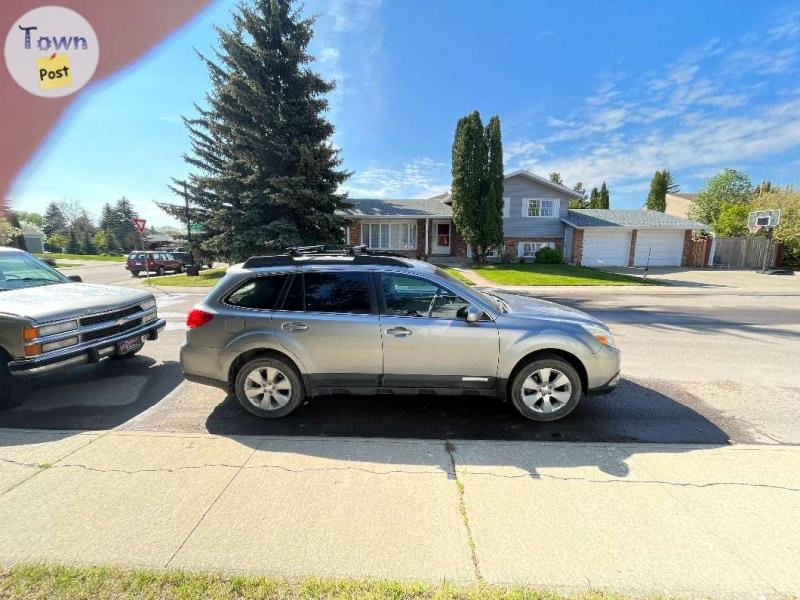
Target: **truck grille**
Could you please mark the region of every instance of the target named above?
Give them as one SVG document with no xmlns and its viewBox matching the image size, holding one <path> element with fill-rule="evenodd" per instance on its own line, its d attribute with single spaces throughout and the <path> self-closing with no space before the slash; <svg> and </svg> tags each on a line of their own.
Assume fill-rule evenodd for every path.
<svg viewBox="0 0 800 600">
<path fill-rule="evenodd" d="M 135 305 L 130 307 L 111 312 L 80 318 L 80 326 L 89 326 L 105 322 L 108 322 L 112 323 L 117 320 L 142 311 L 141 306 Z"/>
<path fill-rule="evenodd" d="M 82 342 L 92 341 L 119 334 L 129 330 L 134 329 L 142 324 L 142 319 L 136 319 L 121 325 L 112 325 L 107 328 L 105 328 L 81 334 Z"/>
</svg>

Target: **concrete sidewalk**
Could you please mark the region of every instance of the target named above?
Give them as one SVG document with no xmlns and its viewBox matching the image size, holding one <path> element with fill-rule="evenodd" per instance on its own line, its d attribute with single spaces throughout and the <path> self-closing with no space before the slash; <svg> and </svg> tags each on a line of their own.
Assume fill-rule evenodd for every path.
<svg viewBox="0 0 800 600">
<path fill-rule="evenodd" d="M 0 430 L 0 561 L 7 564 L 23 561 L 104 564 L 297 576 L 373 577 L 457 582 L 524 583 L 570 592 L 602 588 L 633 594 L 677 594 L 714 596 L 800 594 L 800 446 L 681 446 L 307 438 L 228 437 L 112 431 L 86 433 Z"/>
</svg>

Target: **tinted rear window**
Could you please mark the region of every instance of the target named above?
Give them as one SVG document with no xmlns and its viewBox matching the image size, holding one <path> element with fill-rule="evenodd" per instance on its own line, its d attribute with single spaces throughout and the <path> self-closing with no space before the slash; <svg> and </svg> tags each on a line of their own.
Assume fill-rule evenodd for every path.
<svg viewBox="0 0 800 600">
<path fill-rule="evenodd" d="M 294 277 L 283 304 L 283 309 L 289 311 L 304 311 L 360 314 L 371 314 L 371 309 L 369 285 L 369 275 L 365 273 L 306 273 Z"/>
<path fill-rule="evenodd" d="M 262 277 L 251 280 L 243 284 L 228 296 L 225 301 L 229 304 L 236 306 L 247 308 L 269 310 L 274 309 L 287 278 L 287 275 L 276 275 L 274 276 Z"/>
</svg>

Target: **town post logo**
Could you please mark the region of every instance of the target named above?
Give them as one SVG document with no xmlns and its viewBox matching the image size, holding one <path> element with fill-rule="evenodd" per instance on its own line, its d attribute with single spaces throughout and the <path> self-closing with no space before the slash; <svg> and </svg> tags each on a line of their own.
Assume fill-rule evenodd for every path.
<svg viewBox="0 0 800 600">
<path fill-rule="evenodd" d="M 45 97 L 62 97 L 78 91 L 90 80 L 96 69 L 99 57 L 99 46 L 96 34 L 87 20 L 73 10 L 57 6 L 45 6 L 31 10 L 20 17 L 11 27 L 6 37 L 5 50 L 6 65 L 14 80 L 24 89 L 31 93 Z"/>
</svg>

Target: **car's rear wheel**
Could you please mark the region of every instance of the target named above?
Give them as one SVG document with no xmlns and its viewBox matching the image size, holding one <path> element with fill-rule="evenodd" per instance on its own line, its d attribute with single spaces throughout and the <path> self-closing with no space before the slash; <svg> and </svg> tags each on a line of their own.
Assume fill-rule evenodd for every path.
<svg viewBox="0 0 800 600">
<path fill-rule="evenodd" d="M 184 269 L 183 265 L 181 264 L 176 268 L 175 273 L 179 274 L 183 273 Z"/>
<path fill-rule="evenodd" d="M 165 270 L 163 266 L 159 266 L 156 272 L 158 276 L 162 276 L 165 275 Z"/>
<path fill-rule="evenodd" d="M 519 370 L 513 380 L 510 390 L 512 403 L 521 415 L 535 421 L 553 421 L 564 417 L 574 410 L 580 399 L 582 392 L 581 379 L 574 367 L 565 360 L 555 356 L 544 356 L 531 361 Z"/>
<path fill-rule="evenodd" d="M 27 385 L 27 383 L 18 381 L 13 377 L 8 369 L 8 359 L 0 355 L 0 410 L 7 409 L 22 403 Z"/>
<path fill-rule="evenodd" d="M 263 418 L 278 418 L 288 415 L 300 405 L 305 396 L 300 376 L 292 365 L 279 358 L 265 357 L 251 360 L 239 369 L 235 382 L 235 392 L 240 405 L 250 413 Z"/>
</svg>

